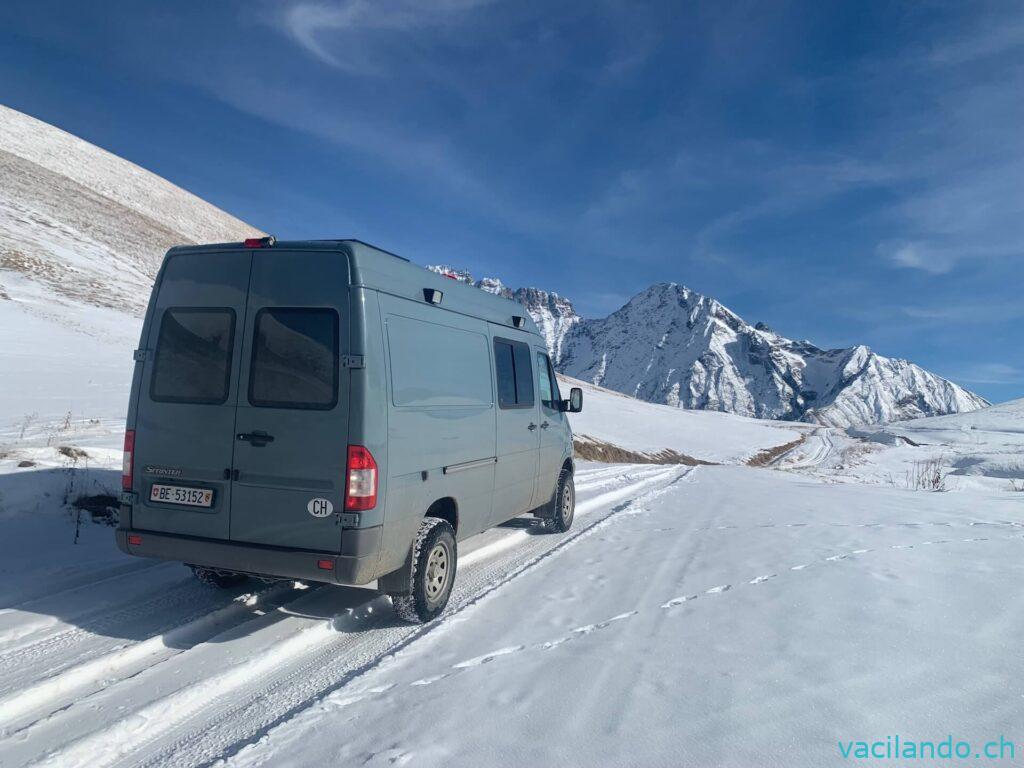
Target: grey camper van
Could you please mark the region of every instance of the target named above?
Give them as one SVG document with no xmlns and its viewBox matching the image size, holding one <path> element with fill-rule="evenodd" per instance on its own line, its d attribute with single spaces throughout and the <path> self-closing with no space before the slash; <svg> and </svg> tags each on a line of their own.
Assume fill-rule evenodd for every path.
<svg viewBox="0 0 1024 768">
<path fill-rule="evenodd" d="M 224 587 L 251 576 L 369 586 L 390 594 L 400 617 L 413 622 L 430 621 L 444 609 L 456 574 L 457 542 L 523 513 L 533 513 L 550 531 L 563 532 L 572 524 L 574 505 L 572 438 L 566 414 L 583 406 L 579 388 L 563 401 L 542 336 L 520 305 L 415 266 L 403 258 L 355 240 L 281 242 L 262 237 L 239 243 L 171 248 L 162 263 L 147 310 L 135 363 L 125 442 L 118 546 L 128 554 L 186 562 L 204 582 Z"/>
</svg>

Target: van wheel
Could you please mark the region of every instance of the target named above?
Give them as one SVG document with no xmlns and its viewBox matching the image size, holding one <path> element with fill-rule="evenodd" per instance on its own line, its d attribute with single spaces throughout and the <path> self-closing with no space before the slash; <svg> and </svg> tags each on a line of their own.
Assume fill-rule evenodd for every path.
<svg viewBox="0 0 1024 768">
<path fill-rule="evenodd" d="M 222 571 L 193 565 L 188 567 L 190 567 L 195 577 L 202 583 L 206 585 L 222 589 L 228 589 L 239 585 L 243 583 L 248 579 L 248 575 L 227 571 Z"/>
<path fill-rule="evenodd" d="M 544 524 L 547 531 L 555 533 L 563 533 L 569 530 L 573 522 L 575 505 L 575 489 L 573 476 L 570 470 L 566 468 L 561 471 L 552 504 L 551 516 L 545 519 Z"/>
<path fill-rule="evenodd" d="M 405 594 L 392 594 L 391 598 L 397 615 L 403 620 L 412 623 L 426 623 L 434 619 L 442 613 L 447 604 L 455 578 L 457 565 L 457 547 L 453 528 L 448 522 L 439 518 L 425 517 L 422 523 L 413 547 L 409 592 Z"/>
</svg>

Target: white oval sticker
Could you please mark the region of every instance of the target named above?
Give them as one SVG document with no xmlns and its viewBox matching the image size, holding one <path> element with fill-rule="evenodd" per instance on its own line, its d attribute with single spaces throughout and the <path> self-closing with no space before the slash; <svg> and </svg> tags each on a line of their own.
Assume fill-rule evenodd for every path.
<svg viewBox="0 0 1024 768">
<path fill-rule="evenodd" d="M 333 510 L 333 506 L 330 500 L 323 498 L 312 498 L 307 505 L 307 510 L 313 517 L 326 517 L 332 514 Z"/>
</svg>

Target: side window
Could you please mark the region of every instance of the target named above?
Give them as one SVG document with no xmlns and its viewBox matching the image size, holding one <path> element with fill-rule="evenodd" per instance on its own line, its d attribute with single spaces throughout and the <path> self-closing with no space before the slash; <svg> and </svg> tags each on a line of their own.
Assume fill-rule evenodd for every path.
<svg viewBox="0 0 1024 768">
<path fill-rule="evenodd" d="M 496 340 L 494 343 L 496 371 L 497 375 L 499 407 L 504 408 L 516 407 L 516 395 L 514 365 L 512 344 Z"/>
<path fill-rule="evenodd" d="M 227 308 L 169 308 L 163 313 L 157 345 L 150 391 L 151 400 L 161 402 L 203 404 L 223 404 L 228 397 L 235 317 L 234 310 Z"/>
<path fill-rule="evenodd" d="M 530 407 L 534 405 L 534 378 L 532 369 L 530 348 L 525 343 L 513 342 L 515 369 L 516 391 L 516 402 L 519 407 Z"/>
<path fill-rule="evenodd" d="M 253 406 L 283 408 L 330 410 L 337 402 L 339 326 L 337 311 L 331 309 L 293 308 L 263 308 L 256 315 L 249 387 L 249 401 Z"/>
<path fill-rule="evenodd" d="M 544 407 L 551 410 L 558 410 L 558 403 L 561 399 L 556 379 L 547 354 L 538 352 L 537 357 L 538 372 L 541 402 Z"/>
<path fill-rule="evenodd" d="M 513 408 L 528 408 L 534 405 L 534 388 L 530 349 L 525 343 L 498 339 L 494 340 L 495 365 L 497 377 L 499 407 L 504 409 Z"/>
</svg>

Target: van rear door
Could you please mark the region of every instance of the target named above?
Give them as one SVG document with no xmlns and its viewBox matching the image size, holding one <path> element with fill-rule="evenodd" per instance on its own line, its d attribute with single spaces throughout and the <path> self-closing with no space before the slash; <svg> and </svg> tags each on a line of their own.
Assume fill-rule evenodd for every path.
<svg viewBox="0 0 1024 768">
<path fill-rule="evenodd" d="M 229 537 L 235 541 L 336 553 L 340 551 L 341 529 L 336 514 L 343 511 L 348 428 L 348 375 L 342 375 L 341 359 L 348 350 L 349 271 L 346 255 L 336 251 L 289 251 L 272 248 L 253 251 L 248 304 L 244 323 L 240 383 L 234 437 L 234 476 Z"/>
<path fill-rule="evenodd" d="M 226 252 L 170 254 L 163 269 L 151 317 L 136 418 L 134 491 L 139 495 L 133 510 L 133 528 L 222 539 L 228 538 L 231 497 L 230 469 L 232 462 L 237 383 L 251 259 L 248 250 Z"/>
</svg>

